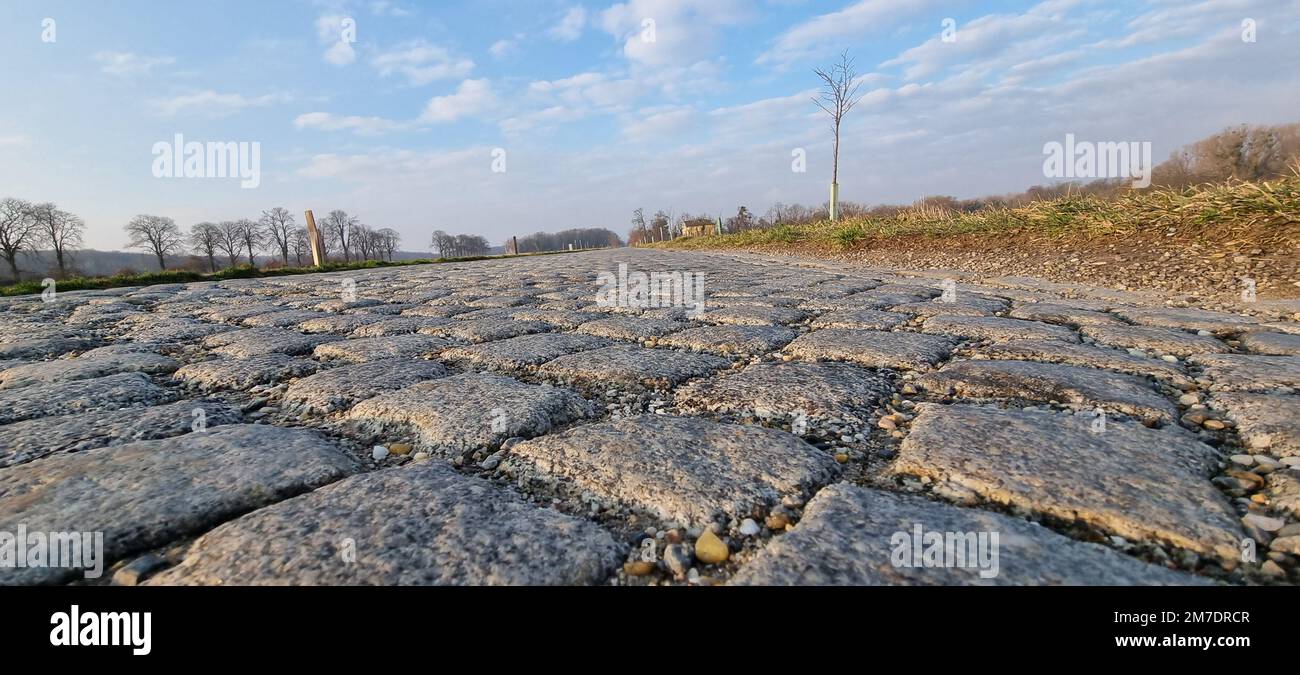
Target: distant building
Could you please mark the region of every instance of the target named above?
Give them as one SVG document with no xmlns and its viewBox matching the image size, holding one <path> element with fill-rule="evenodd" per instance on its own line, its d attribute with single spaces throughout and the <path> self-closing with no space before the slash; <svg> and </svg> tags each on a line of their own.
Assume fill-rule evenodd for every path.
<svg viewBox="0 0 1300 675">
<path fill-rule="evenodd" d="M 683 223 L 682 228 L 682 236 L 687 237 L 708 236 L 716 233 L 717 225 L 711 220 L 707 218 L 694 218 Z"/>
</svg>

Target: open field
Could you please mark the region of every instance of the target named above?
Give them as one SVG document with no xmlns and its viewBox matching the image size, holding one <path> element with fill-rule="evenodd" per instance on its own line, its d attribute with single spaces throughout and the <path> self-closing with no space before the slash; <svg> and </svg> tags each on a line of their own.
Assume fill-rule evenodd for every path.
<svg viewBox="0 0 1300 675">
<path fill-rule="evenodd" d="M 1169 296 L 1016 276 L 894 269 L 736 253 L 619 249 L 571 254 L 84 291 L 0 299 L 0 531 L 103 531 L 109 566 L 98 580 L 56 567 L 0 568 L 0 582 L 158 584 L 1277 584 L 1300 578 L 1300 330 L 1295 303 L 1264 298 L 1220 312 L 1166 304 Z M 618 274 L 620 262 L 634 272 L 703 274 L 704 306 L 649 307 L 598 301 L 598 274 Z M 1001 543 L 972 539 L 970 564 L 934 566 L 910 554 L 924 533 L 997 533 Z"/>
</svg>

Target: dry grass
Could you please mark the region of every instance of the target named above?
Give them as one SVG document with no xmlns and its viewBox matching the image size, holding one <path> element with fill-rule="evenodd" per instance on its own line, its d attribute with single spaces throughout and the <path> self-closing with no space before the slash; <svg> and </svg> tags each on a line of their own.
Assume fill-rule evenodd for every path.
<svg viewBox="0 0 1300 675">
<path fill-rule="evenodd" d="M 1282 179 L 1264 182 L 1233 181 L 1180 189 L 1155 188 L 1128 191 L 1113 199 L 1087 195 L 1073 195 L 1013 208 L 989 209 L 971 213 L 960 213 L 932 205 L 915 206 L 888 217 L 866 217 L 837 222 L 823 221 L 798 225 L 786 225 L 728 235 L 678 239 L 653 246 L 689 249 L 720 248 L 765 248 L 781 244 L 800 244 L 850 249 L 877 239 L 903 236 L 942 237 L 961 235 L 988 236 L 1022 235 L 1033 238 L 1089 238 L 1167 231 L 1178 239 L 1220 243 L 1244 239 L 1260 244 L 1293 247 L 1300 241 L 1300 173 Z"/>
</svg>

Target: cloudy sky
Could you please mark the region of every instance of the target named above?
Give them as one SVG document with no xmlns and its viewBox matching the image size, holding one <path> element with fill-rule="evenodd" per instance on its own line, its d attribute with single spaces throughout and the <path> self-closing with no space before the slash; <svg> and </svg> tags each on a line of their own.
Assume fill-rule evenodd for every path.
<svg viewBox="0 0 1300 675">
<path fill-rule="evenodd" d="M 372 226 L 398 229 L 408 250 L 426 250 L 432 229 L 481 234 L 498 243 L 515 234 L 572 227 L 608 227 L 625 234 L 634 207 L 730 215 L 742 204 L 761 214 L 774 202 L 824 202 L 831 170 L 828 122 L 810 100 L 818 85 L 811 71 L 847 49 L 857 62 L 865 97 L 845 122 L 840 172 L 842 198 L 868 203 L 907 202 L 931 193 L 966 197 L 1014 191 L 1043 182 L 1043 144 L 1071 134 L 1089 141 L 1151 141 L 1157 161 L 1181 145 L 1234 124 L 1300 122 L 1300 0 L 1069 0 L 981 2 L 956 0 L 636 0 L 612 3 L 553 0 L 304 0 L 193 2 L 0 2 L 0 195 L 56 203 L 85 217 L 90 248 L 121 249 L 123 224 L 138 212 L 171 216 L 185 228 L 198 221 L 255 217 L 265 208 L 347 209 Z M 180 134 L 189 141 L 260 143 L 260 184 L 245 189 L 238 178 L 156 178 L 154 146 Z M 807 172 L 792 171 L 793 152 L 806 153 Z"/>
</svg>

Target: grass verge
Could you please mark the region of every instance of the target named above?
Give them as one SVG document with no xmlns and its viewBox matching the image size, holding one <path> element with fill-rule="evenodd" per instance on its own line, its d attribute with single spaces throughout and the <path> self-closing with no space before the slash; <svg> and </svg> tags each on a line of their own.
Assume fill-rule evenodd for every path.
<svg viewBox="0 0 1300 675">
<path fill-rule="evenodd" d="M 206 282 L 238 279 L 272 277 L 352 270 L 360 270 L 413 265 L 468 262 L 482 260 L 560 254 L 572 251 L 558 251 L 498 256 L 474 256 L 454 258 L 416 259 L 394 261 L 332 262 L 322 266 L 259 269 L 249 265 L 242 265 L 221 270 L 214 273 L 202 273 L 186 270 L 169 270 L 136 274 L 101 277 L 76 277 L 58 281 L 56 287 L 59 292 L 83 290 L 90 290 L 178 283 Z M 19 283 L 0 287 L 0 296 L 14 296 L 41 293 L 44 289 L 40 281 L 24 281 Z"/>
</svg>

